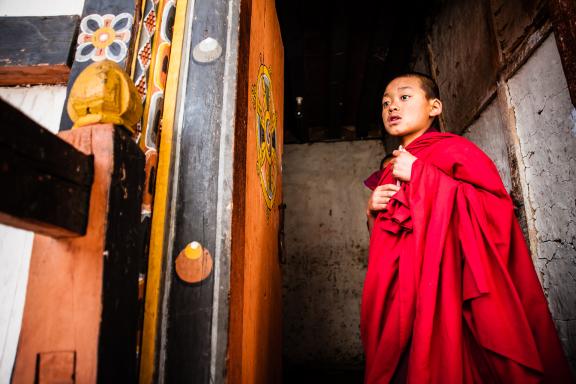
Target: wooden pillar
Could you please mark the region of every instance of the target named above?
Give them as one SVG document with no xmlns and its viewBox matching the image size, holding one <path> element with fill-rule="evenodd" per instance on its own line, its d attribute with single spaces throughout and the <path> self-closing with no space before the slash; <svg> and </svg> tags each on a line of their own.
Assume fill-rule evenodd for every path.
<svg viewBox="0 0 576 384">
<path fill-rule="evenodd" d="M 13 378 L 14 383 L 46 382 L 115 383 L 131 383 L 137 380 L 138 374 L 139 276 L 143 250 L 140 216 L 144 183 L 144 155 L 130 135 L 142 113 L 142 106 L 138 98 L 136 88 L 127 75 L 117 64 L 110 61 L 102 61 L 86 68 L 71 88 L 67 109 L 76 127 L 72 130 L 59 133 L 61 137 L 93 160 L 93 177 L 88 214 L 88 223 L 85 235 L 61 239 L 36 234 L 34 239 L 23 320 Z"/>
<path fill-rule="evenodd" d="M 61 137 L 83 152 L 94 156 L 94 181 L 92 188 L 87 232 L 84 236 L 62 239 L 36 235 L 34 240 L 23 321 L 13 379 L 13 383 L 31 383 L 44 377 L 63 376 L 71 383 L 70 374 L 74 374 L 75 381 L 80 383 L 99 382 L 135 382 L 137 372 L 136 347 L 138 303 L 138 282 L 137 259 L 140 251 L 135 240 L 139 236 L 134 231 L 140 219 L 140 205 L 144 175 L 144 156 L 123 128 L 107 124 L 82 127 L 69 132 L 61 133 Z"/>
<path fill-rule="evenodd" d="M 175 51 L 182 57 L 182 69 L 179 79 L 177 100 L 164 106 L 176 111 L 173 122 L 171 113 L 167 115 L 170 130 L 162 132 L 159 169 L 153 219 L 149 276 L 146 310 L 143 370 L 141 380 L 147 383 L 155 380 L 173 383 L 184 382 L 207 383 L 225 381 L 228 338 L 228 309 L 232 183 L 232 172 L 238 43 L 239 0 L 197 0 L 189 3 L 185 27 L 181 30 L 177 11 L 174 45 L 177 31 L 184 34 L 183 49 Z M 151 354 L 156 354 L 154 370 L 150 365 Z M 162 280 L 155 277 L 163 263 Z M 171 142 L 165 141 L 166 132 Z"/>
</svg>

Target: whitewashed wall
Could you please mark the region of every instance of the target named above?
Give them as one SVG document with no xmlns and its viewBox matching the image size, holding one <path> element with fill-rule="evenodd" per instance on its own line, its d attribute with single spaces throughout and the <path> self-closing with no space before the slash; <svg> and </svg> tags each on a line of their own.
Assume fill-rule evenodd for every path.
<svg viewBox="0 0 576 384">
<path fill-rule="evenodd" d="M 565 77 L 554 37 L 550 35 L 526 63 L 507 84 L 514 110 L 522 160 L 524 164 L 528 196 L 533 214 L 532 225 L 536 235 L 537 249 L 534 262 L 542 280 L 552 314 L 572 366 L 576 369 L 576 111 L 571 102 Z"/>
<path fill-rule="evenodd" d="M 28 276 L 29 265 L 33 234 L 29 232 L 2 225 L 0 225 L 0 383 L 9 383 L 15 357 L 20 329 Z M 61 113 L 64 103 L 66 91 L 65 86 L 36 86 L 34 87 L 12 87 L 0 88 L 0 97 L 21 110 L 38 123 L 53 132 L 57 132 L 59 126 Z M 0 16 L 42 16 L 65 15 L 81 15 L 84 2 L 83 0 L 60 0 L 56 1 L 34 0 L 0 0 Z"/>
<path fill-rule="evenodd" d="M 480 147 L 494 162 L 499 172 L 507 191 L 510 193 L 511 189 L 511 185 L 510 166 L 508 158 L 507 139 L 505 135 L 506 128 L 500 113 L 497 98 L 488 105 L 488 106 L 481 114 L 477 120 L 465 130 L 463 135 Z"/>
<path fill-rule="evenodd" d="M 367 265 L 367 254 L 369 237 L 366 225 L 365 210 L 370 190 L 363 185 L 363 180 L 378 168 L 385 149 L 379 141 L 346 142 L 285 145 L 283 164 L 283 191 L 285 204 L 286 264 L 282 266 L 283 275 L 284 339 L 284 355 L 288 364 L 331 364 L 360 365 L 363 361 L 359 327 L 361 294 Z"/>
<path fill-rule="evenodd" d="M 45 16 L 68 15 L 81 15 L 84 4 L 84 0 L 56 0 L 52 1 L 40 0 L 0 0 L 0 16 Z"/>
</svg>

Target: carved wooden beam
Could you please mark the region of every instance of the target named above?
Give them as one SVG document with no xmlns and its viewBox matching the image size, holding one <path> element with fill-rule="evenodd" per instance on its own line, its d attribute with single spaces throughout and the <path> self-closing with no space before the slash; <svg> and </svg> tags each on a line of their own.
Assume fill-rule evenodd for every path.
<svg viewBox="0 0 576 384">
<path fill-rule="evenodd" d="M 141 0 L 85 0 L 77 42 L 68 84 L 68 95 L 74 82 L 78 76 L 88 65 L 105 60 L 110 60 L 115 62 L 124 70 L 128 72 L 131 65 L 135 38 L 140 20 Z M 60 131 L 72 129 L 72 123 L 66 109 L 63 110 L 60 126 Z"/>
<path fill-rule="evenodd" d="M 65 84 L 68 80 L 79 22 L 79 16 L 71 15 L 72 16 L 30 17 L 0 17 L 0 33 L 2 37 L 0 41 L 0 86 L 39 84 Z"/>
<path fill-rule="evenodd" d="M 15 108 L 0 99 L 0 184 L 4 187 L 0 188 L 0 222 L 21 228 L 56 237 L 81 235 L 85 233 L 88 217 L 90 191 L 93 175 L 93 157 L 83 153 L 39 125 Z"/>
</svg>

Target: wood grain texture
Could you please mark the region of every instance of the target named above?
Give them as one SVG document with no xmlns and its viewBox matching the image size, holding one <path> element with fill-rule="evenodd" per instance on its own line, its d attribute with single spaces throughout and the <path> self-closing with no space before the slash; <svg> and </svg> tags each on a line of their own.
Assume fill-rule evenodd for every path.
<svg viewBox="0 0 576 384">
<path fill-rule="evenodd" d="M 73 49 L 75 45 L 79 22 L 79 17 L 75 15 L 68 16 L 14 17 L 0 17 L 0 32 L 3 36 L 0 40 L 0 86 L 34 84 L 66 84 L 72 63 Z"/>
<path fill-rule="evenodd" d="M 174 206 L 172 249 L 168 259 L 170 266 L 167 272 L 174 276 L 174 263 L 179 253 L 192 241 L 197 241 L 216 257 L 217 204 L 218 200 L 219 148 L 221 129 L 220 118 L 222 107 L 224 67 L 225 59 L 223 54 L 215 61 L 205 64 L 196 62 L 193 58 L 189 58 L 186 89 L 182 106 L 182 122 L 179 128 L 179 147 L 175 155 L 178 160 L 178 176 L 173 185 L 177 192 L 173 201 Z M 210 369 L 212 349 L 212 314 L 214 302 L 214 273 L 198 284 L 189 284 L 171 277 L 168 288 L 167 319 L 165 339 L 164 381 L 172 383 L 192 382 L 209 384 L 211 375 Z M 194 0 L 194 19 L 189 43 L 192 48 L 209 35 L 223 46 L 226 39 L 228 0 Z"/>
<path fill-rule="evenodd" d="M 13 383 L 34 383 L 37 354 L 59 351 L 76 351 L 75 380 L 80 383 L 105 382 L 135 382 L 137 375 L 136 345 L 138 305 L 138 272 L 137 263 L 139 251 L 136 246 L 138 235 L 134 231 L 140 219 L 140 208 L 142 192 L 144 159 L 138 147 L 124 131 L 109 124 L 81 128 L 60 134 L 66 140 L 94 155 L 94 182 L 92 186 L 87 234 L 81 237 L 58 239 L 36 234 L 34 240 L 22 327 L 13 377 Z"/>
<path fill-rule="evenodd" d="M 270 0 L 251 0 L 250 27 L 241 22 L 241 44 L 248 45 L 244 39 L 250 39 L 249 50 L 241 50 L 248 58 L 246 78 L 239 77 L 238 102 L 237 111 L 242 118 L 237 122 L 237 138 L 243 139 L 235 145 L 235 161 L 245 160 L 244 168 L 240 162 L 235 168 L 235 181 L 233 229 L 233 245 L 231 299 L 231 310 L 229 360 L 229 383 L 273 383 L 281 381 L 281 343 L 282 321 L 280 264 L 278 254 L 279 206 L 282 201 L 281 174 L 277 174 L 277 189 L 271 210 L 267 208 L 256 164 L 258 156 L 256 114 L 251 96 L 251 88 L 257 81 L 261 63 L 271 68 L 273 99 L 278 116 L 276 129 L 277 161 L 281 165 L 283 136 L 283 76 L 284 54 L 274 2 Z"/>
<path fill-rule="evenodd" d="M 493 34 L 489 20 L 489 8 L 487 2 L 465 2 L 454 0 L 449 0 L 444 5 L 438 15 L 431 29 L 430 36 L 431 60 L 434 66 L 432 70 L 440 90 L 440 95 L 445 107 L 443 115 L 446 123 L 446 131 L 460 133 L 478 114 L 480 107 L 486 105 L 495 92 L 497 75 L 499 71 L 497 46 L 493 43 Z M 473 71 L 470 70 L 470 63 L 473 63 Z"/>
<path fill-rule="evenodd" d="M 39 125 L 12 106 L 0 99 L 0 119 L 2 127 L 0 131 L 0 181 L 3 186 L 0 201 L 0 219 L 3 223 L 44 234 L 55 236 L 76 236 L 84 234 L 86 229 L 91 186 L 93 175 L 93 156 L 85 154 Z"/>
<path fill-rule="evenodd" d="M 548 0 L 547 2 L 551 12 L 555 34 L 555 38 L 561 58 L 563 67 L 567 82 L 572 103 L 576 108 L 576 3 L 572 0 Z"/>
</svg>

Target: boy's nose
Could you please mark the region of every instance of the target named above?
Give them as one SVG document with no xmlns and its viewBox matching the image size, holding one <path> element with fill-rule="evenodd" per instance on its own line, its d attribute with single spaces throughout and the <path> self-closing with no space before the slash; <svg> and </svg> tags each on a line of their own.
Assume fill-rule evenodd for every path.
<svg viewBox="0 0 576 384">
<path fill-rule="evenodd" d="M 391 112 L 396 111 L 399 109 L 397 105 L 393 104 L 392 103 L 389 107 L 389 111 Z"/>
</svg>

